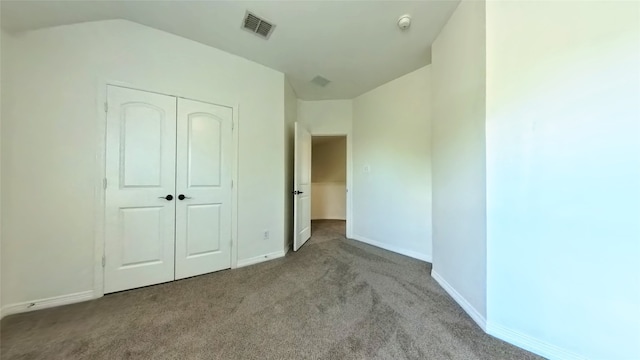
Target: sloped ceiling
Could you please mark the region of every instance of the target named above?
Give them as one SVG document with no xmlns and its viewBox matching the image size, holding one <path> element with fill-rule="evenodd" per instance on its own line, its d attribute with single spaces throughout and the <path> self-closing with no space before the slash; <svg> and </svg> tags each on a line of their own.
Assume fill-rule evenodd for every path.
<svg viewBox="0 0 640 360">
<path fill-rule="evenodd" d="M 235 54 L 285 73 L 299 98 L 306 100 L 351 99 L 380 85 L 430 63 L 430 46 L 460 1 L 250 1 L 27 1 L 10 1 L 2 0 L 1 25 L 7 31 L 16 32 L 96 20 L 125 19 L 184 37 Z M 271 37 L 267 41 L 240 28 L 247 9 L 277 25 Z M 395 23 L 402 14 L 411 14 L 413 22 L 409 31 L 400 31 Z M 325 88 L 310 82 L 317 74 L 331 81 Z"/>
</svg>

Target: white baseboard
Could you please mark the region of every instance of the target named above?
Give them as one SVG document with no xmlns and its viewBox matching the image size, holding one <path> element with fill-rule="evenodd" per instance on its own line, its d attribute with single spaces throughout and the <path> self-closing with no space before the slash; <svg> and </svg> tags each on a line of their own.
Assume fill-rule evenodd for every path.
<svg viewBox="0 0 640 360">
<path fill-rule="evenodd" d="M 525 334 L 512 330 L 501 325 L 490 322 L 487 325 L 486 332 L 491 335 L 497 338 L 534 353 L 546 358 L 553 360 L 586 360 L 584 357 L 567 350 L 540 340 Z"/>
<path fill-rule="evenodd" d="M 93 289 L 89 291 L 86 291 L 75 293 L 59 296 L 12 304 L 3 306 L 0 312 L 0 318 L 8 315 L 25 312 L 65 305 L 91 300 L 95 298 Z"/>
<path fill-rule="evenodd" d="M 286 254 L 285 250 L 284 250 L 271 253 L 250 258 L 244 259 L 239 259 L 237 262 L 237 268 L 243 267 L 279 258 L 284 257 Z"/>
<path fill-rule="evenodd" d="M 436 272 L 432 270 L 431 277 L 438 282 L 441 286 L 462 308 L 480 327 L 484 331 L 486 332 L 487 326 L 487 322 L 484 316 L 481 314 L 457 291 L 443 278 Z"/>
<path fill-rule="evenodd" d="M 355 240 L 374 246 L 390 251 L 413 258 L 427 262 L 431 263 L 432 259 L 430 255 L 428 255 L 411 250 L 404 249 L 396 246 L 383 243 L 369 239 L 359 235 L 354 234 L 351 239 Z"/>
<path fill-rule="evenodd" d="M 442 287 L 463 309 L 486 333 L 504 341 L 536 354 L 552 360 L 586 360 L 584 357 L 567 350 L 540 340 L 525 334 L 512 330 L 501 325 L 486 321 L 484 317 L 459 293 L 445 280 L 437 272 L 433 271 L 431 275 Z"/>
</svg>

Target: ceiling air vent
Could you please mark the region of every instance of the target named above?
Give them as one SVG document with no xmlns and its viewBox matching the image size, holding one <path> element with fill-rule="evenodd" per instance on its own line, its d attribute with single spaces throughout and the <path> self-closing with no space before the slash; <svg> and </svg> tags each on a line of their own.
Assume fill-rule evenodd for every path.
<svg viewBox="0 0 640 360">
<path fill-rule="evenodd" d="M 248 11 L 247 10 L 243 23 L 243 28 L 265 39 L 268 39 L 272 33 L 275 27 L 275 25 L 263 19 Z"/>
<path fill-rule="evenodd" d="M 331 82 L 327 79 L 321 76 L 317 76 L 311 80 L 311 83 L 313 83 L 319 86 L 324 87 Z"/>
</svg>

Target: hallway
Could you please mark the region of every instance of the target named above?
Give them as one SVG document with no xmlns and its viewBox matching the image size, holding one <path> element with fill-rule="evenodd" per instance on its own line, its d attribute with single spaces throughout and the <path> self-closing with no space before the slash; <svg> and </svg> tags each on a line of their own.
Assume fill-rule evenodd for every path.
<svg viewBox="0 0 640 360">
<path fill-rule="evenodd" d="M 318 244 L 329 241 L 337 240 L 341 240 L 346 241 L 346 221 L 340 220 L 312 220 L 312 228 L 311 230 L 312 236 L 307 245 Z"/>
</svg>

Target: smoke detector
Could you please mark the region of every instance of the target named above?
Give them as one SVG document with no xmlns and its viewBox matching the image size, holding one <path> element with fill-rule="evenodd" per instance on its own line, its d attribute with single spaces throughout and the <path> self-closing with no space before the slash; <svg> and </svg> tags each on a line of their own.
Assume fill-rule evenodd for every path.
<svg viewBox="0 0 640 360">
<path fill-rule="evenodd" d="M 402 15 L 398 20 L 397 24 L 400 29 L 400 30 L 405 31 L 410 28 L 411 22 L 411 16 L 407 14 L 408 15 Z"/>
<path fill-rule="evenodd" d="M 271 35 L 275 27 L 274 24 L 248 11 L 247 10 L 243 21 L 242 28 L 263 38 L 268 39 Z"/>
</svg>

